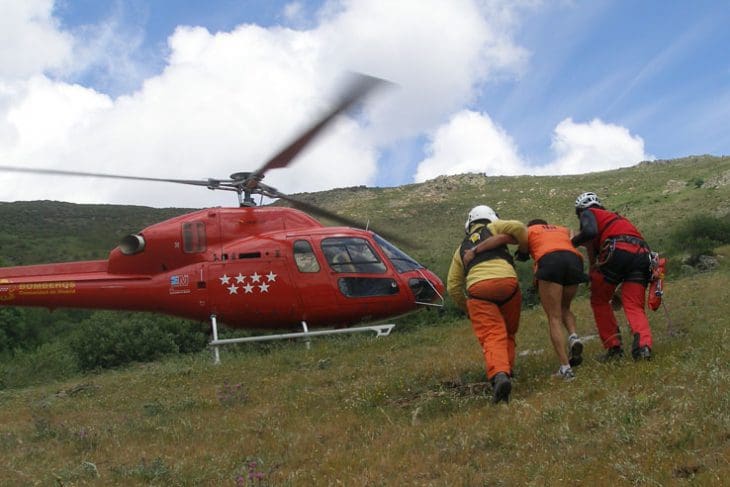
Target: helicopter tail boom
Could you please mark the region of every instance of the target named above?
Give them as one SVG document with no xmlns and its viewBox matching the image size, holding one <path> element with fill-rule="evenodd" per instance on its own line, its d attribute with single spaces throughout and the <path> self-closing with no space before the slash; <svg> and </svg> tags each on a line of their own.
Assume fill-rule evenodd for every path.
<svg viewBox="0 0 730 487">
<path fill-rule="evenodd" d="M 107 261 L 87 261 L 66 263 L 0 268 L 0 306 L 32 306 L 52 308 L 81 308 L 114 309 L 119 307 L 119 297 L 121 293 L 127 295 L 129 291 L 136 288 L 135 283 L 142 285 L 150 281 L 150 276 L 140 275 L 117 275 L 106 273 Z"/>
</svg>

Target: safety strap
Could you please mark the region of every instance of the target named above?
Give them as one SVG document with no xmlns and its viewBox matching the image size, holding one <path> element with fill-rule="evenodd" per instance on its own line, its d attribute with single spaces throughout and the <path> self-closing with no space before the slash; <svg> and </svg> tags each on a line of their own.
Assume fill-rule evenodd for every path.
<svg viewBox="0 0 730 487">
<path fill-rule="evenodd" d="M 648 244 L 643 240 L 639 238 L 627 235 L 618 235 L 620 236 L 610 237 L 616 242 L 622 242 L 629 243 L 648 250 L 649 248 Z"/>
<path fill-rule="evenodd" d="M 616 248 L 616 243 L 621 242 L 632 244 L 644 249 L 648 252 L 652 251 L 645 241 L 636 237 L 628 235 L 618 235 L 606 239 L 601 247 L 599 255 L 599 259 L 597 259 L 597 265 L 600 267 L 610 260 Z"/>
</svg>

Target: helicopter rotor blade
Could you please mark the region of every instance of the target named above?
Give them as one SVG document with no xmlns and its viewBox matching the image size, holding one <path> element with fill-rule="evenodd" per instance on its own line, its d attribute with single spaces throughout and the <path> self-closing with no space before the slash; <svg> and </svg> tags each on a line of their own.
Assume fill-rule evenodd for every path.
<svg viewBox="0 0 730 487">
<path fill-rule="evenodd" d="M 68 176 L 79 177 L 87 177 L 128 180 L 142 181 L 165 182 L 201 186 L 213 188 L 219 186 L 223 181 L 213 179 L 203 180 L 189 180 L 161 178 L 134 176 L 87 172 L 59 170 L 55 169 L 26 168 L 14 166 L 8 166 L 0 165 L 0 171 L 21 173 Z"/>
<path fill-rule="evenodd" d="M 361 74 L 357 74 L 337 104 L 307 130 L 271 158 L 257 170 L 252 172 L 246 183 L 246 188 L 253 189 L 269 170 L 286 167 L 307 145 L 313 141 L 332 120 L 352 106 L 375 88 L 388 82 L 379 78 Z"/>
<path fill-rule="evenodd" d="M 286 195 L 277 191 L 272 188 L 268 188 L 271 196 L 288 201 L 295 208 L 319 217 L 325 218 L 348 227 L 359 228 L 363 227 L 362 222 L 352 219 L 317 206 Z M 369 226 L 369 230 L 379 235 L 392 243 L 413 249 L 417 249 L 421 247 L 418 243 L 396 234 Z"/>
<path fill-rule="evenodd" d="M 261 190 L 264 186 L 261 181 L 267 171 L 271 169 L 286 167 L 316 136 L 340 114 L 347 110 L 377 87 L 388 82 L 379 78 L 356 73 L 352 75 L 349 87 L 345 91 L 337 104 L 307 130 L 273 157 L 257 170 L 253 172 L 239 172 L 232 175 L 230 179 L 210 179 L 193 180 L 124 175 L 54 169 L 30 168 L 0 165 L 0 171 L 21 173 L 100 178 L 136 181 L 166 182 L 206 187 L 210 189 L 217 189 L 249 194 Z"/>
</svg>

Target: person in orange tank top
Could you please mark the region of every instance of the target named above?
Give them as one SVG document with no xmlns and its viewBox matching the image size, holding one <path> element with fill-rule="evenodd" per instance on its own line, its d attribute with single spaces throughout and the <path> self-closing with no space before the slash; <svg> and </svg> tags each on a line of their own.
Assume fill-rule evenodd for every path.
<svg viewBox="0 0 730 487">
<path fill-rule="evenodd" d="M 526 260 L 531 256 L 535 263 L 535 276 L 541 303 L 548 319 L 550 338 L 560 363 L 560 367 L 555 375 L 569 381 L 575 377 L 572 367 L 579 365 L 582 361 L 583 345 L 577 334 L 575 317 L 570 308 L 579 284 L 588 280 L 583 271 L 583 258 L 571 243 L 571 231 L 565 227 L 548 224 L 545 220 L 535 219 L 528 223 L 528 241 L 529 255 L 517 253 L 517 260 Z M 503 244 L 502 240 L 507 240 L 505 236 L 494 236 L 477 246 L 473 251 L 475 255 L 494 246 Z M 567 346 L 562 327 L 567 329 L 569 335 Z M 473 257 L 468 254 L 467 259 Z"/>
</svg>

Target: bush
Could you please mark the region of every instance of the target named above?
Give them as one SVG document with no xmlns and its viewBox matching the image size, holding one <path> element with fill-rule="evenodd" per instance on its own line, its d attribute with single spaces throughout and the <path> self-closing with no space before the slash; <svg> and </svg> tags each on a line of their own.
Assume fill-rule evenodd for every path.
<svg viewBox="0 0 730 487">
<path fill-rule="evenodd" d="M 694 261 L 701 255 L 714 255 L 714 249 L 725 244 L 730 244 L 730 216 L 716 217 L 705 215 L 697 215 L 685 220 L 671 232 L 670 243 L 672 250 L 678 253 L 690 254 L 690 261 Z"/>
<path fill-rule="evenodd" d="M 134 362 L 147 362 L 156 360 L 167 354 L 196 352 L 203 349 L 208 341 L 205 334 L 192 323 L 159 316 L 143 314 L 124 314 L 112 312 L 98 312 L 82 323 L 70 341 L 70 347 L 81 370 L 91 370 L 99 368 L 111 368 Z"/>
<path fill-rule="evenodd" d="M 18 349 L 27 348 L 28 344 L 35 341 L 36 337 L 32 330 L 28 326 L 23 318 L 23 314 L 21 310 L 16 308 L 0 308 L 0 353 L 9 352 Z"/>
</svg>

